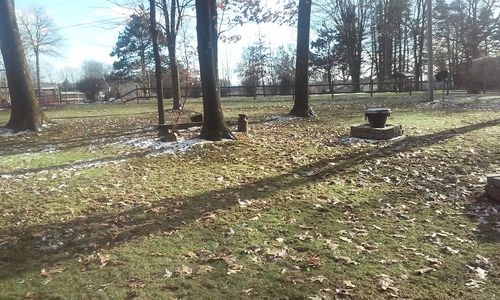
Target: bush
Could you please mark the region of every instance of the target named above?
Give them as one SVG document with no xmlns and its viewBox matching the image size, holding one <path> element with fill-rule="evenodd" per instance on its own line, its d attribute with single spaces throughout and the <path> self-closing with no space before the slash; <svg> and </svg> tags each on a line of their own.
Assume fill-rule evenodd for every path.
<svg viewBox="0 0 500 300">
<path fill-rule="evenodd" d="M 255 97 L 257 92 L 257 88 L 258 78 L 254 77 L 247 77 L 242 80 L 242 83 L 241 81 L 245 94 L 245 96 L 251 97 Z"/>
<path fill-rule="evenodd" d="M 231 95 L 231 87 L 230 89 L 231 83 L 229 79 L 221 79 L 220 82 L 221 96 L 223 97 L 227 97 Z"/>
<path fill-rule="evenodd" d="M 104 79 L 102 79 L 87 77 L 89 78 L 84 78 L 80 80 L 76 83 L 76 87 L 78 91 L 83 92 L 86 98 L 86 99 L 94 102 L 98 100 L 98 96 L 101 91 L 105 90 L 106 86 Z"/>
</svg>

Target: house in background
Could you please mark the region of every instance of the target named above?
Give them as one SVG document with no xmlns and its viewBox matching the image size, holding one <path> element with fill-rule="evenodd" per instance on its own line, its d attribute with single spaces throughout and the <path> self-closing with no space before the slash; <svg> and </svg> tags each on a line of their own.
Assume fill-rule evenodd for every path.
<svg viewBox="0 0 500 300">
<path fill-rule="evenodd" d="M 6 77 L 5 70 L 1 69 L 0 70 L 0 107 L 10 106 L 10 97 L 8 87 L 7 79 Z"/>
<path fill-rule="evenodd" d="M 41 93 L 42 94 L 38 95 L 38 91 L 36 91 L 39 102 L 42 105 L 51 105 L 65 103 L 78 103 L 85 99 L 84 93 L 72 91 L 64 92 L 57 86 L 53 85 L 49 85 L 43 84 L 41 88 Z"/>
</svg>

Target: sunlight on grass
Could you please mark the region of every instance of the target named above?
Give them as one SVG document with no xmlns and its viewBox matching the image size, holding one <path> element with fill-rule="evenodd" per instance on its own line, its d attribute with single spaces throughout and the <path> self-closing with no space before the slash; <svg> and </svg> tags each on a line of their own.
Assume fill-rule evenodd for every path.
<svg viewBox="0 0 500 300">
<path fill-rule="evenodd" d="M 498 141 L 500 126 L 498 116 L 500 96 L 478 96 L 472 100 L 467 95 L 457 94 L 446 103 L 422 104 L 422 95 L 379 94 L 375 96 L 336 95 L 333 101 L 324 97 L 312 97 L 312 104 L 319 118 L 270 123 L 266 118 L 287 113 L 293 103 L 291 98 L 267 99 L 230 98 L 222 100 L 226 119 L 234 121 L 239 113 L 248 113 L 251 125 L 250 135 L 239 135 L 238 142 L 201 145 L 174 155 L 147 156 L 152 152 L 123 143 L 134 138 L 154 139 L 155 104 L 74 105 L 55 108 L 47 113 L 55 124 L 39 135 L 0 138 L 0 298 L 125 299 L 201 299 L 322 298 L 385 299 L 390 297 L 412 299 L 496 299 L 500 294 L 498 279 L 500 274 L 498 208 L 484 199 L 484 173 L 500 172 Z M 364 122 L 363 109 L 378 106 L 389 107 L 393 111 L 388 123 L 403 124 L 405 139 L 377 144 L 359 143 L 341 144 L 339 138 L 348 135 L 350 126 Z M 187 110 L 202 111 L 200 98 L 187 103 Z M 107 163 L 80 167 L 81 163 L 108 159 Z M 5 120 L 7 112 L 0 112 L 0 120 Z"/>
</svg>

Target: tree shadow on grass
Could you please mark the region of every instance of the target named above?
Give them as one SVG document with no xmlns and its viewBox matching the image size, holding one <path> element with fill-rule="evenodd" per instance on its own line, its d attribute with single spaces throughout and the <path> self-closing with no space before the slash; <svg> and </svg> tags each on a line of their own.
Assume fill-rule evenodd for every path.
<svg viewBox="0 0 500 300">
<path fill-rule="evenodd" d="M 285 189 L 290 190 L 350 172 L 356 172 L 356 166 L 381 158 L 388 157 L 401 152 L 410 152 L 418 148 L 441 142 L 461 134 L 500 124 L 500 119 L 490 121 L 448 130 L 432 134 L 409 138 L 391 143 L 379 148 L 372 148 L 364 151 L 322 159 L 314 163 L 297 168 L 290 172 L 267 178 L 236 187 L 208 191 L 197 195 L 180 198 L 168 198 L 152 203 L 142 202 L 131 208 L 117 212 L 97 213 L 80 217 L 72 220 L 38 225 L 14 226 L 0 230 L 0 279 L 4 279 L 31 271 L 41 270 L 41 264 L 53 264 L 72 259 L 77 255 L 91 254 L 97 248 L 112 248 L 123 243 L 139 239 L 150 234 L 172 230 L 191 223 L 210 219 L 212 215 L 238 205 L 238 201 L 258 200 L 272 196 Z"/>
<path fill-rule="evenodd" d="M 486 194 L 483 194 L 479 196 L 478 195 L 475 201 L 466 206 L 465 212 L 468 217 L 478 224 L 474 232 L 475 237 L 480 241 L 486 243 L 500 243 L 500 203 L 496 203 L 491 200 L 487 199 Z"/>
</svg>

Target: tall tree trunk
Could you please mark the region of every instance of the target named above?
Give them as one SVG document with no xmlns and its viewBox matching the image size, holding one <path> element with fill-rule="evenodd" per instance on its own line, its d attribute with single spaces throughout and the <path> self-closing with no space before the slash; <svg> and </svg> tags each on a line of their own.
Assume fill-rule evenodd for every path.
<svg viewBox="0 0 500 300">
<path fill-rule="evenodd" d="M 234 139 L 234 135 L 230 131 L 225 123 L 220 100 L 220 91 L 218 79 L 218 61 L 217 57 L 218 53 L 217 45 L 218 41 L 217 32 L 217 4 L 216 0 L 196 0 L 197 35 L 200 70 L 203 98 L 204 119 L 200 137 L 207 140 L 216 141 L 224 139 L 222 138 Z"/>
<path fill-rule="evenodd" d="M 433 42 L 433 36 L 432 11 L 433 9 L 432 0 L 427 0 L 427 49 L 428 71 L 428 85 L 427 98 L 426 100 L 430 102 L 434 100 L 434 65 Z"/>
<path fill-rule="evenodd" d="M 331 96 L 331 100 L 335 99 L 334 98 L 334 89 L 333 82 L 332 77 L 333 79 L 332 72 L 332 68 L 330 65 L 327 70 L 327 79 Z"/>
<path fill-rule="evenodd" d="M 150 6 L 150 31 L 152 39 L 154 57 L 155 65 L 155 74 L 157 95 L 157 99 L 159 119 L 159 124 L 164 126 L 165 122 L 165 115 L 163 95 L 162 72 L 161 60 L 158 42 L 158 32 L 156 18 L 156 4 L 155 0 L 149 0 Z"/>
<path fill-rule="evenodd" d="M 169 60 L 169 65 L 171 73 L 172 81 L 173 108 L 173 110 L 179 110 L 180 108 L 181 91 L 180 86 L 180 81 L 178 65 L 176 53 L 176 39 L 175 35 L 171 35 L 168 42 Z"/>
<path fill-rule="evenodd" d="M 171 73 L 172 86 L 173 106 L 173 110 L 179 110 L 180 108 L 181 93 L 180 86 L 180 81 L 178 64 L 176 52 L 177 27 L 177 23 L 182 16 L 181 15 L 177 16 L 178 10 L 179 9 L 177 0 L 171 0 L 169 8 L 166 0 L 162 0 L 163 11 L 165 20 L 165 31 L 167 39 L 167 45 L 169 56 L 169 65 Z"/>
<path fill-rule="evenodd" d="M 290 115 L 301 117 L 311 117 L 315 115 L 309 104 L 309 52 L 310 26 L 311 8 L 312 0 L 300 0 L 299 3 L 298 22 L 297 35 L 297 50 L 296 65 L 295 88 L 295 96 L 294 105 L 290 113 Z"/>
<path fill-rule="evenodd" d="M 36 80 L 37 86 L 36 86 L 38 94 L 38 103 L 41 103 L 42 95 L 41 85 L 40 72 L 40 63 L 39 56 L 40 58 L 40 53 L 38 49 L 36 49 L 35 51 L 35 55 L 36 73 Z M 42 104 L 46 105 L 45 101 L 46 101 L 44 97 L 44 103 Z"/>
<path fill-rule="evenodd" d="M 6 127 L 15 130 L 30 130 L 34 131 L 38 130 L 42 123 L 44 116 L 38 104 L 26 61 L 24 50 L 22 46 L 21 40 L 16 18 L 14 4 L 12 0 L 0 0 L 0 46 L 4 61 L 11 99 L 12 106 L 10 119 Z"/>
</svg>

